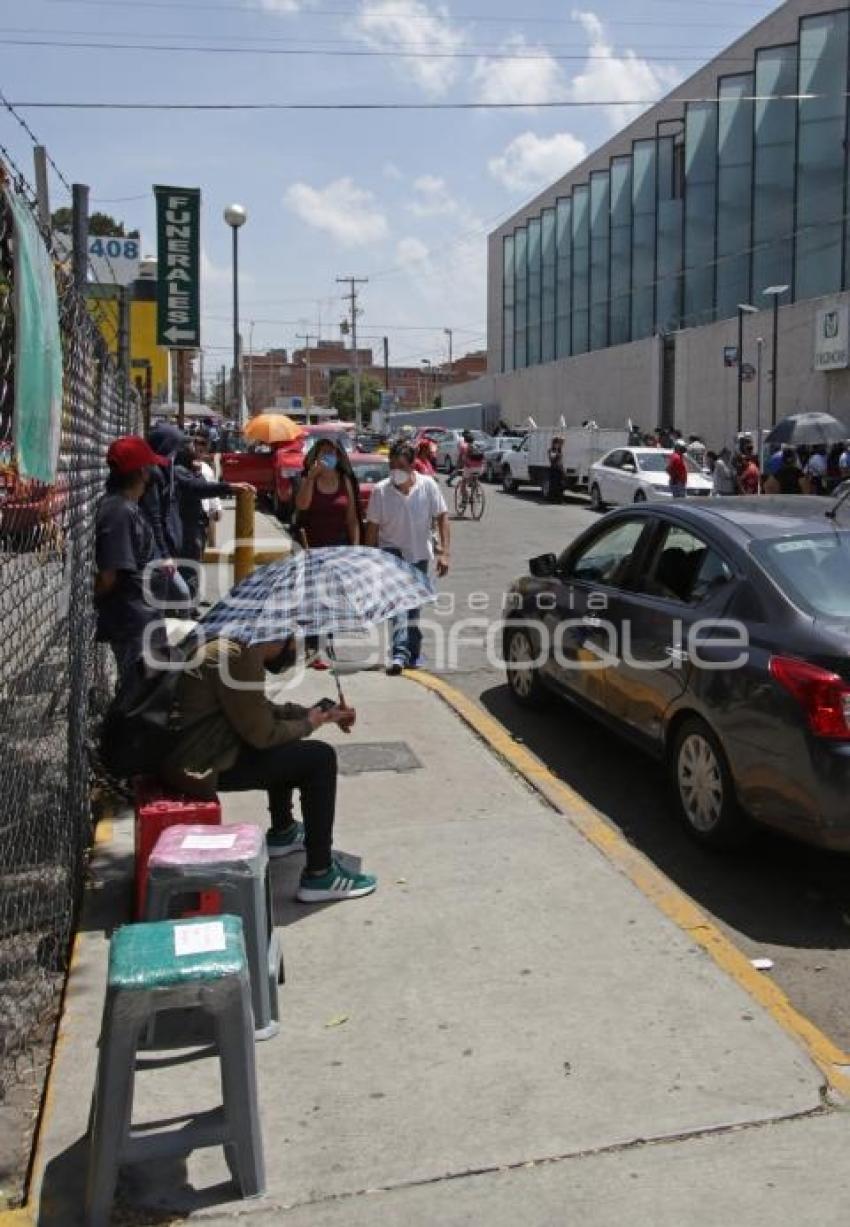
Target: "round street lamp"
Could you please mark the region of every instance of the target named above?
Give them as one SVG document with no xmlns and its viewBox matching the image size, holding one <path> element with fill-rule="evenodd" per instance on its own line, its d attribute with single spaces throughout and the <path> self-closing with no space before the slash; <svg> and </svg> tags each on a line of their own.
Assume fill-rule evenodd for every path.
<svg viewBox="0 0 850 1227">
<path fill-rule="evenodd" d="M 238 274 L 238 230 L 247 222 L 247 211 L 242 205 L 234 203 L 227 206 L 223 212 L 224 221 L 232 228 L 233 307 L 233 386 L 234 418 L 238 426 L 242 426 L 242 396 L 239 327 Z"/>
</svg>

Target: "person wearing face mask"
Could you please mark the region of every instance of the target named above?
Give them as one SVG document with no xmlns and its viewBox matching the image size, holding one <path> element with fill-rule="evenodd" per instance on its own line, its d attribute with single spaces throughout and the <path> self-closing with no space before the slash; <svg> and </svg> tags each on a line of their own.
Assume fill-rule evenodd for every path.
<svg viewBox="0 0 850 1227">
<path fill-rule="evenodd" d="M 343 448 L 330 439 L 321 439 L 312 448 L 305 459 L 303 477 L 296 496 L 297 526 L 303 537 L 303 543 L 311 548 L 360 545 L 361 539 L 359 496 L 356 478 L 347 455 Z"/>
<path fill-rule="evenodd" d="M 145 599 L 145 570 L 154 560 L 156 552 L 153 531 L 138 506 L 155 468 L 167 464 L 166 459 L 155 452 L 142 437 L 124 436 L 112 442 L 107 453 L 109 474 L 104 495 L 97 508 L 95 528 L 95 563 L 94 602 L 97 618 L 97 638 L 110 644 L 117 665 L 119 687 L 142 654 L 145 631 L 153 623 L 161 620 L 158 612 Z"/>
<path fill-rule="evenodd" d="M 276 702 L 266 695 L 266 674 L 280 674 L 296 662 L 293 640 L 250 646 L 220 636 L 200 645 L 179 682 L 172 717 L 176 732 L 174 746 L 160 768 L 162 782 L 190 795 L 210 798 L 221 792 L 267 791 L 271 825 L 266 837 L 271 858 L 307 852 L 296 898 L 306 903 L 355 898 L 374 892 L 376 878 L 346 868 L 333 858 L 332 846 L 337 784 L 337 755 L 327 742 L 309 740 L 313 732 L 331 723 L 349 733 L 356 721 L 356 710 L 327 702 L 308 708 L 295 704 Z M 293 820 L 289 800 L 292 789 L 300 790 L 303 823 Z"/>
<path fill-rule="evenodd" d="M 432 534 L 435 523 L 439 536 L 439 547 L 436 553 L 438 576 L 445 576 L 449 570 L 450 534 L 448 513 L 441 489 L 435 479 L 415 471 L 415 451 L 411 443 L 395 443 L 390 452 L 390 476 L 374 486 L 367 511 L 366 545 L 383 549 L 412 564 L 427 575 L 434 556 Z M 418 609 L 398 616 L 392 622 L 392 648 L 388 674 L 396 677 L 405 668 L 416 668 L 420 661 L 422 640 Z"/>
</svg>

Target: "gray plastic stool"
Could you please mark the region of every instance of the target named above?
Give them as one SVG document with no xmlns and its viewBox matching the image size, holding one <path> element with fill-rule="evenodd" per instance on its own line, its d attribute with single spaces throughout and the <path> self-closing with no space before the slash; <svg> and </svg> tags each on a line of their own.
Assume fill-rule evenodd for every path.
<svg viewBox="0 0 850 1227">
<path fill-rule="evenodd" d="M 204 920 L 134 924 L 120 928 L 112 938 L 92 1120 L 86 1202 L 87 1227 L 108 1227 L 120 1164 L 191 1154 L 193 1150 L 222 1144 L 230 1170 L 246 1199 L 265 1193 L 265 1172 L 259 1116 L 249 980 L 241 920 L 229 915 Z M 136 1056 L 143 1031 L 160 1010 L 199 1008 L 212 1017 L 221 1067 L 222 1107 L 194 1115 L 177 1131 L 135 1133 L 131 1125 Z"/>
<path fill-rule="evenodd" d="M 250 975 L 256 1040 L 272 1038 L 279 1030 L 278 984 L 283 982 L 283 962 L 279 939 L 274 926 L 268 870 L 268 856 L 264 836 L 257 826 L 244 824 L 212 829 L 208 826 L 177 825 L 162 831 L 149 860 L 145 919 L 152 921 L 167 918 L 173 898 L 191 892 L 214 890 L 221 892 L 221 910 L 241 916 Z"/>
</svg>

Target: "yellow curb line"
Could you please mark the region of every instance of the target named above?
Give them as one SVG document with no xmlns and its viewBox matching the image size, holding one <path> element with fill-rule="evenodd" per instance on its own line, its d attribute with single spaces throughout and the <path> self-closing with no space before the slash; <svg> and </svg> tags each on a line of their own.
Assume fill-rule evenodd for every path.
<svg viewBox="0 0 850 1227">
<path fill-rule="evenodd" d="M 32 1188 L 40 1187 L 43 1170 L 43 1144 L 46 1127 L 53 1105 L 53 1074 L 64 1038 L 65 1008 L 68 988 L 80 957 L 82 935 L 79 926 L 72 945 L 56 1029 L 54 1046 L 51 1056 L 34 1142 L 34 1148 L 30 1174 L 27 1186 L 27 1201 L 18 1209 L 0 1211 L 0 1227 L 37 1227 L 38 1207 L 32 1204 Z M 103 848 L 111 842 L 113 834 L 113 805 L 109 800 L 102 802 L 102 813 L 96 825 L 93 841 L 93 848 Z"/>
<path fill-rule="evenodd" d="M 618 867 L 649 900 L 708 955 L 772 1016 L 782 1029 L 800 1043 L 834 1090 L 850 1097 L 850 1057 L 793 1006 L 784 992 L 768 977 L 754 969 L 747 956 L 724 935 L 713 921 L 690 899 L 568 785 L 562 782 L 525 748 L 518 746 L 504 728 L 471 700 L 438 677 L 418 671 L 405 676 L 441 697 L 486 743 L 573 824 L 611 862 Z"/>
</svg>

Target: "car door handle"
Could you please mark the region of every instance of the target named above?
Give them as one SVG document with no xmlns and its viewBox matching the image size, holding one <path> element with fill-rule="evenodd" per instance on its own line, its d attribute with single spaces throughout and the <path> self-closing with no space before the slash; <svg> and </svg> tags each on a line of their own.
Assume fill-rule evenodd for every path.
<svg viewBox="0 0 850 1227">
<path fill-rule="evenodd" d="M 670 646 L 665 648 L 665 654 L 674 664 L 681 665 L 685 664 L 688 660 L 688 653 L 682 649 Z"/>
</svg>

